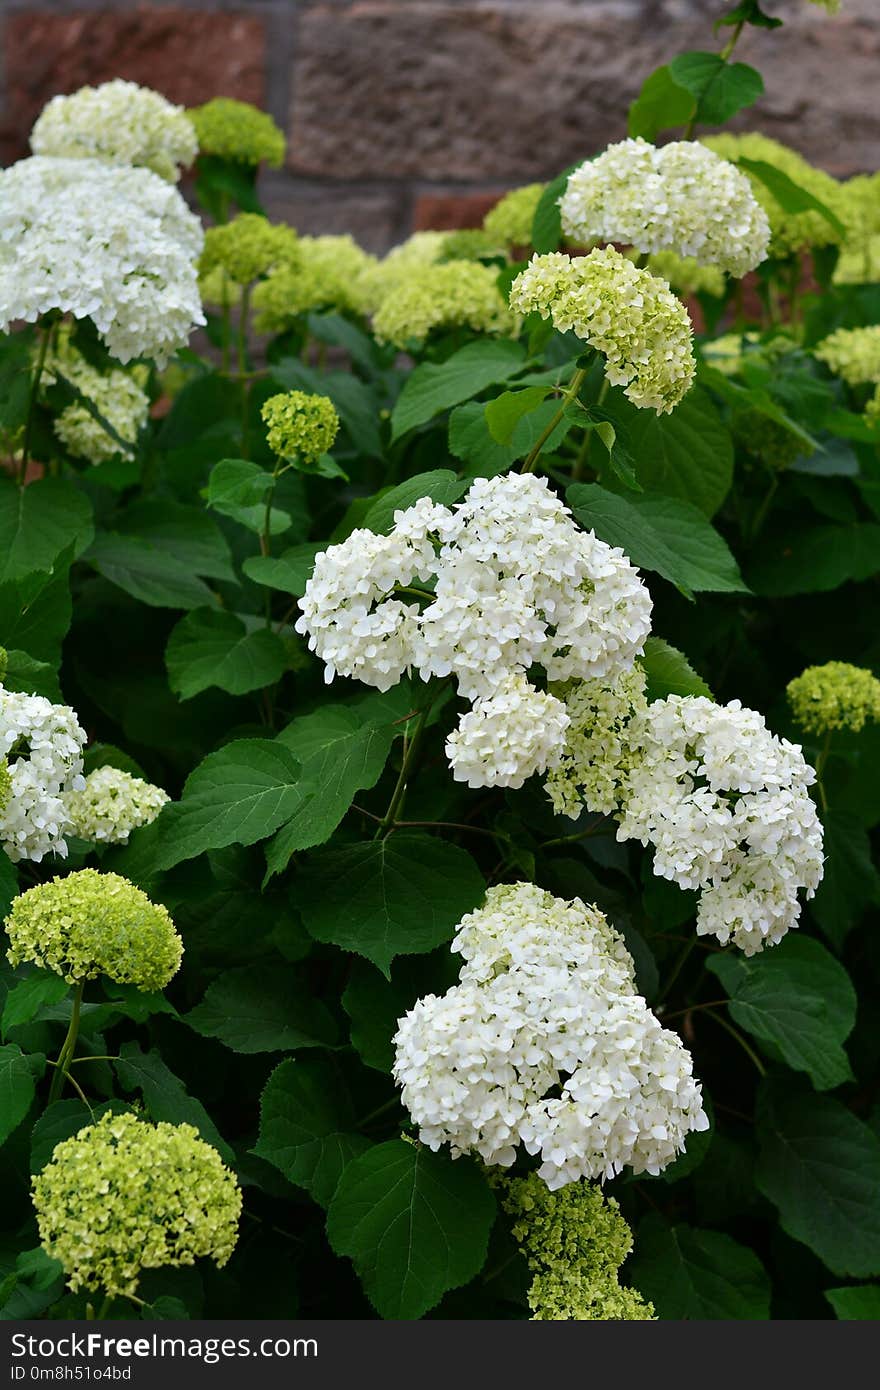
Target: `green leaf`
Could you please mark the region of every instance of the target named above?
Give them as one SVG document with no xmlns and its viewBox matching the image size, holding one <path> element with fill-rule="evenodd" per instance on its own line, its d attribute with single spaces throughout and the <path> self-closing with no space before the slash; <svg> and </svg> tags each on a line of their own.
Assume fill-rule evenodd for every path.
<svg viewBox="0 0 880 1390">
<path fill-rule="evenodd" d="M 852 928 L 857 925 L 868 906 L 880 903 L 880 876 L 873 860 L 869 836 L 859 818 L 851 812 L 832 808 L 823 812 L 825 862 L 823 879 L 810 906 L 813 915 L 832 944 L 840 949 Z"/>
<path fill-rule="evenodd" d="M 395 487 L 385 490 L 369 508 L 362 523 L 365 528 L 380 534 L 388 532 L 393 528 L 395 511 L 408 508 L 424 497 L 428 497 L 435 502 L 448 505 L 457 500 L 468 485 L 459 481 L 455 473 L 447 469 L 439 469 L 412 477 Z"/>
<path fill-rule="evenodd" d="M 634 1254 L 626 1265 L 627 1281 L 653 1303 L 657 1314 L 664 1320 L 764 1320 L 770 1316 L 770 1280 L 754 1252 L 725 1235 L 684 1225 L 669 1225 L 662 1216 L 652 1214 L 639 1225 Z"/>
<path fill-rule="evenodd" d="M 760 73 L 749 65 L 741 63 L 730 63 L 715 53 L 693 51 L 676 56 L 669 65 L 670 75 L 677 85 L 686 89 L 697 101 L 696 120 L 702 124 L 722 125 L 740 110 L 754 103 L 763 94 L 764 86 Z"/>
<path fill-rule="evenodd" d="M 312 855 L 303 872 L 301 912 L 307 929 L 316 939 L 356 953 L 373 962 L 387 977 L 394 956 L 424 953 L 451 938 L 461 917 L 481 903 L 486 886 L 472 858 L 461 848 L 425 834 L 404 832 L 367 843 L 328 849 Z"/>
<path fill-rule="evenodd" d="M 0 1144 L 4 1143 L 26 1115 L 35 1096 L 34 1078 L 28 1057 L 14 1044 L 0 1047 Z"/>
<path fill-rule="evenodd" d="M 40 695 L 55 703 L 64 703 L 56 671 L 48 662 L 35 660 L 26 652 L 13 650 L 7 652 L 7 667 L 3 683 L 6 689 L 31 694 Z"/>
<path fill-rule="evenodd" d="M 50 574 L 38 573 L 19 581 L 0 584 L 0 644 L 9 650 L 20 649 L 28 653 L 33 659 L 46 662 L 57 668 L 61 659 L 61 645 L 70 625 L 72 610 L 70 594 L 69 573 L 74 551 L 71 547 L 58 561 Z"/>
<path fill-rule="evenodd" d="M 805 1244 L 837 1275 L 856 1278 L 880 1274 L 880 1139 L 839 1101 L 807 1092 L 783 1080 L 763 1085 L 756 1122 L 760 1151 L 756 1172 L 757 1187 L 778 1209 L 782 1228 L 793 1238 Z"/>
<path fill-rule="evenodd" d="M 202 1002 L 184 1016 L 184 1021 L 199 1034 L 218 1039 L 235 1052 L 247 1054 L 333 1045 L 337 1036 L 335 1023 L 324 1004 L 311 996 L 301 975 L 293 967 L 258 964 L 224 972 L 209 987 Z"/>
<path fill-rule="evenodd" d="M 650 493 L 619 496 L 595 484 L 576 484 L 568 489 L 567 499 L 580 523 L 610 544 L 622 547 L 636 566 L 659 573 L 689 597 L 693 591 L 737 592 L 746 590 L 736 562 L 722 537 L 695 506 L 681 500 Z"/>
<path fill-rule="evenodd" d="M 197 1129 L 203 1139 L 217 1149 L 227 1163 L 235 1163 L 234 1153 L 222 1138 L 201 1102 L 189 1095 L 183 1082 L 168 1068 L 158 1051 L 152 1049 L 145 1054 L 136 1041 L 121 1044 L 118 1060 L 113 1063 L 121 1088 L 126 1092 L 140 1091 L 146 1108 L 153 1120 L 174 1124 L 187 1123 Z"/>
<path fill-rule="evenodd" d="M 694 505 L 708 517 L 714 515 L 729 492 L 733 477 L 734 453 L 730 434 L 707 392 L 695 386 L 671 414 L 662 416 L 634 407 L 619 393 L 607 410 L 614 422 L 626 427 L 628 450 L 634 459 L 637 479 L 645 489 L 681 499 Z"/>
<path fill-rule="evenodd" d="M 252 556 L 243 562 L 242 569 L 246 577 L 261 585 L 299 597 L 303 595 L 314 567 L 315 558 L 326 546 L 322 544 L 306 543 L 287 548 L 279 557 L 263 556 Z"/>
<path fill-rule="evenodd" d="M 271 473 L 254 463 L 240 459 L 223 459 L 212 468 L 203 496 L 209 507 L 239 523 L 255 534 L 262 534 L 265 526 L 266 499 L 277 483 Z M 291 522 L 290 515 L 280 508 L 272 508 L 269 532 L 273 535 L 280 534 L 289 529 Z"/>
<path fill-rule="evenodd" d="M 880 1285 L 873 1284 L 829 1289 L 825 1291 L 825 1297 L 831 1305 L 838 1320 L 880 1320 Z"/>
<path fill-rule="evenodd" d="M 805 937 L 789 935 L 774 949 L 749 958 L 725 953 L 711 956 L 705 965 L 717 977 L 730 997 L 729 1010 L 732 1020 L 759 1040 L 769 1042 L 790 1067 L 807 1073 L 818 1090 L 830 1089 L 852 1079 L 851 1067 L 842 1045 L 854 1027 L 856 1014 L 856 995 L 846 971 L 820 943 Z"/>
<path fill-rule="evenodd" d="M 686 124 L 695 112 L 696 102 L 694 95 L 674 80 L 669 65 L 664 65 L 652 72 L 644 82 L 638 97 L 630 106 L 628 117 L 628 135 L 632 138 L 641 138 L 653 142 L 660 131 Z"/>
<path fill-rule="evenodd" d="M 86 495 L 71 482 L 60 478 L 43 478 L 22 489 L 10 480 L 0 482 L 0 582 L 20 579 L 34 571 L 49 572 L 62 553 L 72 547 L 74 556 L 80 555 L 92 541 L 94 534 L 92 508 Z"/>
<path fill-rule="evenodd" d="M 556 251 L 562 238 L 562 233 L 559 200 L 565 191 L 569 177 L 578 165 L 572 165 L 548 183 L 543 192 L 536 208 L 532 224 L 531 239 L 534 250 L 541 254 Z"/>
<path fill-rule="evenodd" d="M 287 655 L 282 639 L 270 629 L 259 627 L 249 632 L 242 621 L 232 613 L 218 609 L 196 609 L 180 620 L 169 637 L 165 655 L 171 689 L 184 701 L 211 687 L 217 687 L 237 696 L 271 685 L 278 681 L 286 669 Z"/>
<path fill-rule="evenodd" d="M 785 212 L 792 214 L 814 211 L 820 214 L 843 238 L 847 230 L 840 218 L 820 200 L 797 184 L 786 174 L 776 166 L 763 161 L 741 157 L 735 161 L 740 167 L 763 183 Z"/>
<path fill-rule="evenodd" d="M 228 544 L 214 520 L 199 506 L 186 506 L 164 497 L 156 500 L 142 500 L 128 507 L 115 523 L 119 533 L 138 537 L 148 542 L 197 575 L 235 582 L 235 573 Z"/>
<path fill-rule="evenodd" d="M 17 870 L 4 851 L 0 851 L 0 922 L 4 919 L 12 902 L 18 893 L 18 883 Z"/>
<path fill-rule="evenodd" d="M 449 451 L 467 464 L 466 474 L 470 478 L 477 476 L 491 477 L 508 470 L 515 461 L 526 456 L 558 410 L 558 400 L 554 398 L 545 401 L 529 414 L 521 417 L 515 426 L 510 444 L 501 446 L 492 439 L 486 420 L 484 404 L 477 402 L 469 402 L 452 411 L 449 423 Z M 564 416 L 546 441 L 545 452 L 552 452 L 573 428 L 574 420 Z"/>
<path fill-rule="evenodd" d="M 748 583 L 756 593 L 775 597 L 832 590 L 849 581 L 860 582 L 880 572 L 880 524 L 855 522 L 851 524 L 796 525 L 772 535 L 763 534 L 758 552 L 747 568 Z"/>
<path fill-rule="evenodd" d="M 394 1056 L 393 1040 L 400 1018 L 427 992 L 439 993 L 458 982 L 458 971 L 452 953 L 442 948 L 429 956 L 401 956 L 394 962 L 390 980 L 364 959 L 354 959 L 342 1000 L 343 1007 L 349 1017 L 351 1042 L 366 1066 L 387 1074 L 392 1071 Z"/>
<path fill-rule="evenodd" d="M 453 354 L 443 364 L 425 363 L 417 367 L 408 378 L 392 412 L 392 441 L 425 423 L 442 411 L 474 397 L 488 386 L 511 379 L 524 365 L 525 351 L 522 346 L 508 339 L 486 340 L 470 343 Z"/>
<path fill-rule="evenodd" d="M 306 1189 L 321 1206 L 328 1206 L 346 1165 L 371 1145 L 368 1140 L 354 1132 L 355 1114 L 352 1099 L 330 1060 L 322 1056 L 282 1061 L 271 1074 L 261 1097 L 259 1140 L 253 1152 L 279 1169 L 289 1181 Z"/>
<path fill-rule="evenodd" d="M 416 1320 L 438 1303 L 447 1290 L 461 1286 L 475 1276 L 483 1264 L 495 1212 L 495 1200 L 483 1176 L 468 1158 L 455 1160 L 399 1139 L 371 1148 L 345 1168 L 330 1206 L 327 1221 L 328 1238 L 335 1253 L 350 1256 L 370 1302 L 384 1319 Z"/>
<path fill-rule="evenodd" d="M 529 414 L 542 404 L 551 388 L 547 386 L 535 385 L 504 392 L 484 406 L 484 413 L 489 432 L 495 442 L 504 445 L 511 443 L 515 428 L 524 415 Z"/>
<path fill-rule="evenodd" d="M 683 696 L 700 696 L 711 699 L 712 693 L 708 686 L 694 670 L 685 655 L 663 639 L 652 636 L 646 639 L 643 654 L 638 660 L 645 672 L 647 680 L 647 696 L 650 701 L 663 699 L 673 694 Z"/>
<path fill-rule="evenodd" d="M 67 981 L 58 975 L 41 970 L 14 984 L 6 997 L 0 1027 L 0 1034 L 5 1040 L 10 1030 L 33 1019 L 44 1005 L 56 1004 L 66 995 L 70 987 Z"/>
<path fill-rule="evenodd" d="M 715 28 L 726 26 L 734 26 L 744 23 L 760 28 L 773 29 L 782 26 L 783 20 L 768 15 L 761 10 L 759 0 L 741 0 L 741 2 L 716 22 Z"/>
<path fill-rule="evenodd" d="M 212 592 L 187 563 L 141 537 L 107 531 L 98 535 L 83 557 L 98 573 L 137 600 L 150 606 L 189 609 L 216 602 Z"/>
</svg>

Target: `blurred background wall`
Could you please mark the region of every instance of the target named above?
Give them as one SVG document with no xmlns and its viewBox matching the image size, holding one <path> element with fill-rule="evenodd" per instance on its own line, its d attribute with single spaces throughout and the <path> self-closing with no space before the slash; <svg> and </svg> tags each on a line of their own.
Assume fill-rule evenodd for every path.
<svg viewBox="0 0 880 1390">
<path fill-rule="evenodd" d="M 5 163 L 24 154 L 32 121 L 49 96 L 120 75 L 150 85 L 176 101 L 193 105 L 215 95 L 234 96 L 266 107 L 288 133 L 287 167 L 264 178 L 264 200 L 270 212 L 311 233 L 351 231 L 371 250 L 382 250 L 415 228 L 477 225 L 498 194 L 516 184 L 547 177 L 626 133 L 626 107 L 651 69 L 683 49 L 719 49 L 729 30 L 714 38 L 711 23 L 733 0 L 176 0 L 158 4 L 111 0 L 0 0 L 0 159 Z M 736 54 L 761 69 L 768 93 L 737 126 L 757 128 L 790 144 L 836 175 L 880 168 L 880 0 L 843 0 L 843 12 L 834 19 L 807 0 L 763 0 L 764 9 L 787 21 L 782 31 L 746 30 Z"/>
</svg>

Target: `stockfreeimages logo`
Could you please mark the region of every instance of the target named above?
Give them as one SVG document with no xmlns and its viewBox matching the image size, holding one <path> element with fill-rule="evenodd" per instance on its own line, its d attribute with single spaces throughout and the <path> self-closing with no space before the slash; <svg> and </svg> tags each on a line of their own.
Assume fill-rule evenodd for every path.
<svg viewBox="0 0 880 1390">
<path fill-rule="evenodd" d="M 57 1367 L 40 1367 L 40 1361 L 84 1361 L 92 1379 L 99 1379 L 98 1368 L 87 1364 L 96 1360 L 119 1362 L 145 1361 L 159 1359 L 197 1360 L 209 1365 L 236 1358 L 281 1359 L 318 1356 L 318 1344 L 315 1338 L 266 1337 L 254 1340 L 250 1338 L 170 1337 L 156 1333 L 135 1337 L 116 1337 L 97 1332 L 80 1333 L 73 1332 L 54 1337 L 15 1333 L 11 1336 L 12 1380 L 62 1378 Z M 114 1365 L 103 1371 L 106 1378 L 120 1378 L 118 1366 Z M 19 1364 L 25 1357 L 31 1364 Z"/>
</svg>

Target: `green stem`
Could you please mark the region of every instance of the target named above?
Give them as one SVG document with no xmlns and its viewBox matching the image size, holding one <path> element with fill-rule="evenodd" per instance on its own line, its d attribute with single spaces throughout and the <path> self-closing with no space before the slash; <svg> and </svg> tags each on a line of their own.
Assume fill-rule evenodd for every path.
<svg viewBox="0 0 880 1390">
<path fill-rule="evenodd" d="M 525 460 L 521 470 L 524 474 L 532 471 L 546 443 L 563 417 L 568 406 L 576 396 L 587 373 L 588 368 L 581 368 L 574 373 L 561 401 L 560 407 L 540 436 Z"/>
<path fill-rule="evenodd" d="M 823 745 L 816 763 L 816 782 L 822 808 L 826 813 L 828 809 L 828 802 L 823 780 L 823 775 L 829 754 L 832 735 L 830 728 L 826 733 Z"/>
<path fill-rule="evenodd" d="M 753 1063 L 756 1069 L 762 1077 L 766 1077 L 766 1068 L 758 1056 L 739 1031 L 735 1028 L 720 1014 L 710 1008 L 706 1010 L 708 1016 L 713 1019 L 734 1038 Z"/>
<path fill-rule="evenodd" d="M 241 416 L 242 455 L 247 460 L 248 454 L 248 417 L 249 389 L 247 379 L 247 329 L 251 286 L 245 286 L 242 291 L 237 344 L 237 358 L 238 370 L 241 380 L 242 397 Z"/>
<path fill-rule="evenodd" d="M 698 939 L 693 934 L 686 942 L 677 959 L 667 980 L 662 988 L 658 990 L 658 997 L 661 1001 L 666 999 L 694 948 Z"/>
<path fill-rule="evenodd" d="M 374 840 L 383 837 L 393 828 L 398 812 L 402 806 L 407 787 L 407 783 L 416 760 L 419 755 L 433 701 L 429 701 L 418 717 L 414 734 L 405 752 L 400 771 L 388 808 L 375 833 Z"/>
<path fill-rule="evenodd" d="M 37 361 L 31 384 L 19 476 L 19 486 L 24 486 L 29 461 L 33 427 L 35 417 L 39 387 L 44 368 L 50 340 L 50 332 L 45 326 L 41 326 L 40 333 L 40 344 Z"/>
<path fill-rule="evenodd" d="M 584 431 L 584 438 L 572 469 L 572 480 L 576 481 L 581 478 L 590 456 L 595 429 L 591 428 Z M 607 375 L 603 380 L 596 403 L 597 408 L 601 406 L 604 401 L 610 386 Z"/>
<path fill-rule="evenodd" d="M 81 1008 L 84 990 L 84 982 L 79 982 L 75 987 L 72 1002 L 71 1018 L 68 1030 L 56 1063 L 48 1099 L 48 1106 L 58 1099 L 75 1049 L 79 1028 Z"/>
<path fill-rule="evenodd" d="M 778 475 L 774 474 L 766 493 L 756 513 L 751 527 L 750 540 L 752 544 L 756 541 L 766 519 L 771 504 L 777 491 L 779 484 Z"/>
<path fill-rule="evenodd" d="M 360 1129 L 374 1120 L 389 1112 L 400 1105 L 400 1099 L 396 1094 L 388 1101 L 379 1106 L 355 1122 L 355 1128 Z"/>
</svg>

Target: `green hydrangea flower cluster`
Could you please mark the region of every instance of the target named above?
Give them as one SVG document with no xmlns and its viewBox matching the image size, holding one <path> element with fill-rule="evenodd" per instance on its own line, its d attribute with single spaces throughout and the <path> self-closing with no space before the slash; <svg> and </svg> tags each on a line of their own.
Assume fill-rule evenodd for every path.
<svg viewBox="0 0 880 1390">
<path fill-rule="evenodd" d="M 269 115 L 251 104 L 229 98 L 215 98 L 187 113 L 195 128 L 200 152 L 255 167 L 263 162 L 276 169 L 283 164 L 286 147 L 285 135 Z"/>
<path fill-rule="evenodd" d="M 647 267 L 652 273 L 667 281 L 679 294 L 687 296 L 704 292 L 720 299 L 726 292 L 726 276 L 718 265 L 702 264 L 694 257 L 683 257 L 672 251 L 659 251 L 648 257 Z"/>
<path fill-rule="evenodd" d="M 789 429 L 757 410 L 743 410 L 734 413 L 731 423 L 733 438 L 740 447 L 753 456 L 761 459 L 767 466 L 776 471 L 784 471 L 805 451 L 805 443 Z"/>
<path fill-rule="evenodd" d="M 369 267 L 360 275 L 354 288 L 362 313 L 369 314 L 375 312 L 386 297 L 394 290 L 405 283 L 414 272 L 439 262 L 444 252 L 445 246 L 451 234 L 443 231 L 424 230 L 412 234 L 407 240 L 390 250 L 386 256 Z"/>
<path fill-rule="evenodd" d="M 259 332 L 276 333 L 288 329 L 298 316 L 319 309 L 331 309 L 344 313 L 360 313 L 361 300 L 357 287 L 360 276 L 378 262 L 348 235 L 329 236 L 299 238 L 297 263 L 277 270 L 255 288 L 252 300 L 255 312 L 255 326 Z"/>
<path fill-rule="evenodd" d="M 605 1199 L 599 1187 L 582 1179 L 552 1192 L 534 1172 L 525 1178 L 501 1180 L 503 1209 L 513 1218 L 512 1234 L 520 1245 L 533 1277 L 528 1296 L 534 1320 L 654 1320 L 654 1308 L 635 1291 L 619 1285 L 618 1270 L 632 1248 L 632 1234 L 613 1198 Z"/>
<path fill-rule="evenodd" d="M 788 701 L 796 722 L 806 732 L 822 735 L 839 729 L 859 733 L 868 721 L 880 722 L 880 681 L 869 670 L 839 661 L 832 661 L 822 665 L 809 667 L 788 684 L 786 691 Z"/>
<path fill-rule="evenodd" d="M 559 332 L 572 331 L 606 356 L 605 375 L 611 384 L 624 386 L 624 394 L 639 408 L 653 408 L 658 414 L 671 412 L 691 387 L 695 371 L 691 322 L 684 304 L 674 295 L 665 281 L 639 267 L 611 246 L 574 259 L 558 252 L 535 256 L 514 281 L 510 293 L 511 308 L 522 314 L 536 313 L 551 320 Z"/>
<path fill-rule="evenodd" d="M 132 457 L 139 433 L 149 416 L 149 397 L 143 389 L 149 370 L 139 365 L 126 370 L 118 366 L 103 372 L 92 366 L 70 341 L 69 334 L 61 336 L 55 349 L 47 354 L 41 380 L 46 387 L 63 378 L 88 399 L 112 428 L 118 438 L 110 434 L 83 403 L 75 401 L 62 410 L 53 423 L 54 432 L 60 441 L 73 456 L 97 465 L 114 456 Z"/>
<path fill-rule="evenodd" d="M 84 869 L 33 887 L 13 900 L 5 925 L 10 944 L 7 954 L 13 967 L 26 960 L 57 973 L 73 984 L 105 975 L 114 981 L 148 991 L 163 989 L 178 970 L 183 952 L 181 940 L 165 907 L 154 903 L 139 888 L 121 876 L 92 869 Z"/>
<path fill-rule="evenodd" d="M 497 285 L 498 269 L 473 261 L 450 261 L 413 271 L 394 289 L 383 298 L 373 318 L 373 330 L 377 340 L 404 349 L 411 340 L 424 340 L 432 331 L 462 327 L 485 333 L 509 333 L 513 326 L 513 321 Z"/>
<path fill-rule="evenodd" d="M 296 458 L 305 463 L 314 463 L 333 446 L 339 427 L 339 417 L 331 400 L 325 396 L 308 394 L 302 391 L 294 390 L 270 397 L 262 406 L 261 417 L 267 427 L 267 438 L 270 449 L 281 459 Z"/>
<path fill-rule="evenodd" d="M 281 267 L 299 264 L 298 235 L 293 228 L 280 224 L 273 224 L 258 214 L 242 213 L 226 224 L 210 228 L 206 231 L 204 245 L 199 264 L 199 275 L 207 278 L 216 267 L 221 267 L 231 281 L 243 286 L 247 285 Z"/>
<path fill-rule="evenodd" d="M 529 247 L 532 243 L 532 227 L 536 210 L 546 187 L 545 183 L 533 183 L 512 190 L 502 197 L 484 218 L 483 229 L 492 238 L 506 248 L 515 247 Z"/>
<path fill-rule="evenodd" d="M 814 355 L 851 386 L 869 383 L 880 383 L 880 323 L 870 326 L 851 329 L 841 328 L 826 337 L 814 349 Z"/>
<path fill-rule="evenodd" d="M 808 163 L 799 153 L 762 134 L 752 132 L 741 134 L 724 133 L 703 138 L 702 143 L 719 155 L 735 163 L 741 158 L 768 164 L 784 174 L 802 189 L 812 195 L 845 222 L 846 208 L 841 184 L 830 175 Z M 817 210 L 792 213 L 785 210 L 763 182 L 746 169 L 756 198 L 766 212 L 771 227 L 770 256 L 780 258 L 809 248 L 840 244 L 846 235 Z"/>
<path fill-rule="evenodd" d="M 545 785 L 555 812 L 577 818 L 586 803 L 596 813 L 610 814 L 620 807 L 622 789 L 637 759 L 637 754 L 627 735 L 630 720 L 647 709 L 645 673 L 637 664 L 611 682 L 606 678 L 576 680 L 550 685 L 550 692 L 563 701 L 570 720 L 565 736 L 565 747 L 559 762 L 547 774 Z"/>
<path fill-rule="evenodd" d="M 102 1290 L 112 1296 L 135 1294 L 142 1270 L 193 1265 L 198 1258 L 211 1257 L 222 1268 L 236 1245 L 242 1202 L 238 1182 L 217 1153 L 190 1124 L 148 1123 L 131 1114 L 108 1114 L 57 1145 L 48 1164 L 33 1178 L 32 1191 L 40 1239 L 45 1251 L 63 1265 L 70 1289 Z"/>
<path fill-rule="evenodd" d="M 504 246 L 480 228 L 466 228 L 449 232 L 445 237 L 438 260 L 439 262 L 476 260 L 504 255 Z"/>
<path fill-rule="evenodd" d="M 230 279 L 222 265 L 215 265 L 211 270 L 199 276 L 199 292 L 203 305 L 214 305 L 229 308 L 238 304 L 242 295 L 242 287 Z"/>
<path fill-rule="evenodd" d="M 879 383 L 873 395 L 866 404 L 864 414 L 866 422 L 872 425 L 880 424 L 880 385 Z"/>
<path fill-rule="evenodd" d="M 12 778 L 9 769 L 7 759 L 4 757 L 0 759 L 0 816 L 3 813 L 10 800 L 12 789 Z"/>
</svg>

